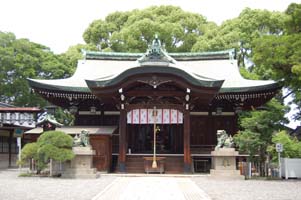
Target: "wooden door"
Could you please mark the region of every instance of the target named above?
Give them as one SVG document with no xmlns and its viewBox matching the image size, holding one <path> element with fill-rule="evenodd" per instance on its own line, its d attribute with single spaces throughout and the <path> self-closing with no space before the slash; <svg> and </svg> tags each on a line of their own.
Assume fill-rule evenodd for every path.
<svg viewBox="0 0 301 200">
<path fill-rule="evenodd" d="M 191 116 L 191 145 L 208 145 L 209 142 L 208 139 L 208 118 L 207 116 Z"/>
<path fill-rule="evenodd" d="M 112 157 L 111 148 L 111 137 L 107 135 L 100 135 L 96 136 L 90 136 L 90 142 L 92 146 L 93 150 L 95 150 L 95 154 L 93 157 L 93 166 L 99 171 L 108 171 L 110 170 L 111 162 L 111 155 Z"/>
</svg>

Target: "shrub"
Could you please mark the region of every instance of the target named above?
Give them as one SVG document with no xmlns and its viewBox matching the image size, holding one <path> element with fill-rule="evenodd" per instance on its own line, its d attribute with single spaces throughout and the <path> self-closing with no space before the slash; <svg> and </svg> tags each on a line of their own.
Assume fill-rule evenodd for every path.
<svg viewBox="0 0 301 200">
<path fill-rule="evenodd" d="M 50 160 L 51 159 L 62 162 L 73 159 L 74 155 L 71 149 L 72 147 L 73 141 L 72 137 L 60 131 L 49 131 L 42 133 L 42 134 L 35 143 L 30 143 L 25 145 L 22 150 L 21 157 L 21 163 L 23 163 L 29 159 L 33 159 L 36 161 L 37 169 L 37 173 L 46 168 Z"/>
</svg>

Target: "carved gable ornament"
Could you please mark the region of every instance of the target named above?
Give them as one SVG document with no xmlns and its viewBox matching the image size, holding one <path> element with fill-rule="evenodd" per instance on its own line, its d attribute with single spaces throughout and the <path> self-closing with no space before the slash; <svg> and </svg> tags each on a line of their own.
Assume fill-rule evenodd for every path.
<svg viewBox="0 0 301 200">
<path fill-rule="evenodd" d="M 159 85 L 170 82 L 172 81 L 170 79 L 162 78 L 158 78 L 157 76 L 153 76 L 151 77 L 147 77 L 143 79 L 139 79 L 138 82 L 144 83 L 149 85 L 153 87 L 153 88 L 157 88 Z"/>
</svg>

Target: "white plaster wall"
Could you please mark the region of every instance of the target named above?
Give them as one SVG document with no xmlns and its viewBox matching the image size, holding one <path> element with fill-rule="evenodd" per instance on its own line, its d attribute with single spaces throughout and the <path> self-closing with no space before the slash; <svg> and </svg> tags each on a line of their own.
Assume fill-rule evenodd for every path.
<svg viewBox="0 0 301 200">
<path fill-rule="evenodd" d="M 301 178 L 301 159 L 293 158 L 281 158 L 281 173 L 282 177 L 285 177 L 286 179 L 291 178 Z"/>
</svg>

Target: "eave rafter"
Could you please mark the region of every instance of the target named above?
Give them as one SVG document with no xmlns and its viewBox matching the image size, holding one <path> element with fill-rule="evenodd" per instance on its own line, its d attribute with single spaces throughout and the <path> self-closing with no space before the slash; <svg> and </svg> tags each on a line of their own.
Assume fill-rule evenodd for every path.
<svg viewBox="0 0 301 200">
<path fill-rule="evenodd" d="M 245 109 L 250 109 L 254 107 L 260 106 L 264 104 L 274 97 L 280 90 L 279 88 L 275 88 L 274 90 L 270 90 L 253 92 L 233 93 L 221 93 L 217 95 L 214 99 L 212 104 L 214 105 L 218 105 L 225 104 L 225 102 L 231 106 L 236 107 L 241 107 Z"/>
<path fill-rule="evenodd" d="M 55 105 L 60 106 L 66 108 L 72 105 L 79 104 L 82 102 L 87 101 L 99 101 L 96 96 L 90 93 L 78 93 L 65 91 L 58 91 L 43 89 L 36 88 L 32 88 L 32 92 L 38 94 L 48 101 Z"/>
<path fill-rule="evenodd" d="M 90 93 L 84 93 L 74 92 L 74 93 L 66 91 L 56 91 L 43 89 L 33 88 L 32 91 L 33 92 L 37 93 L 46 98 L 46 99 L 49 98 L 67 99 L 71 100 L 76 99 L 96 99 L 96 96 Z"/>
</svg>

